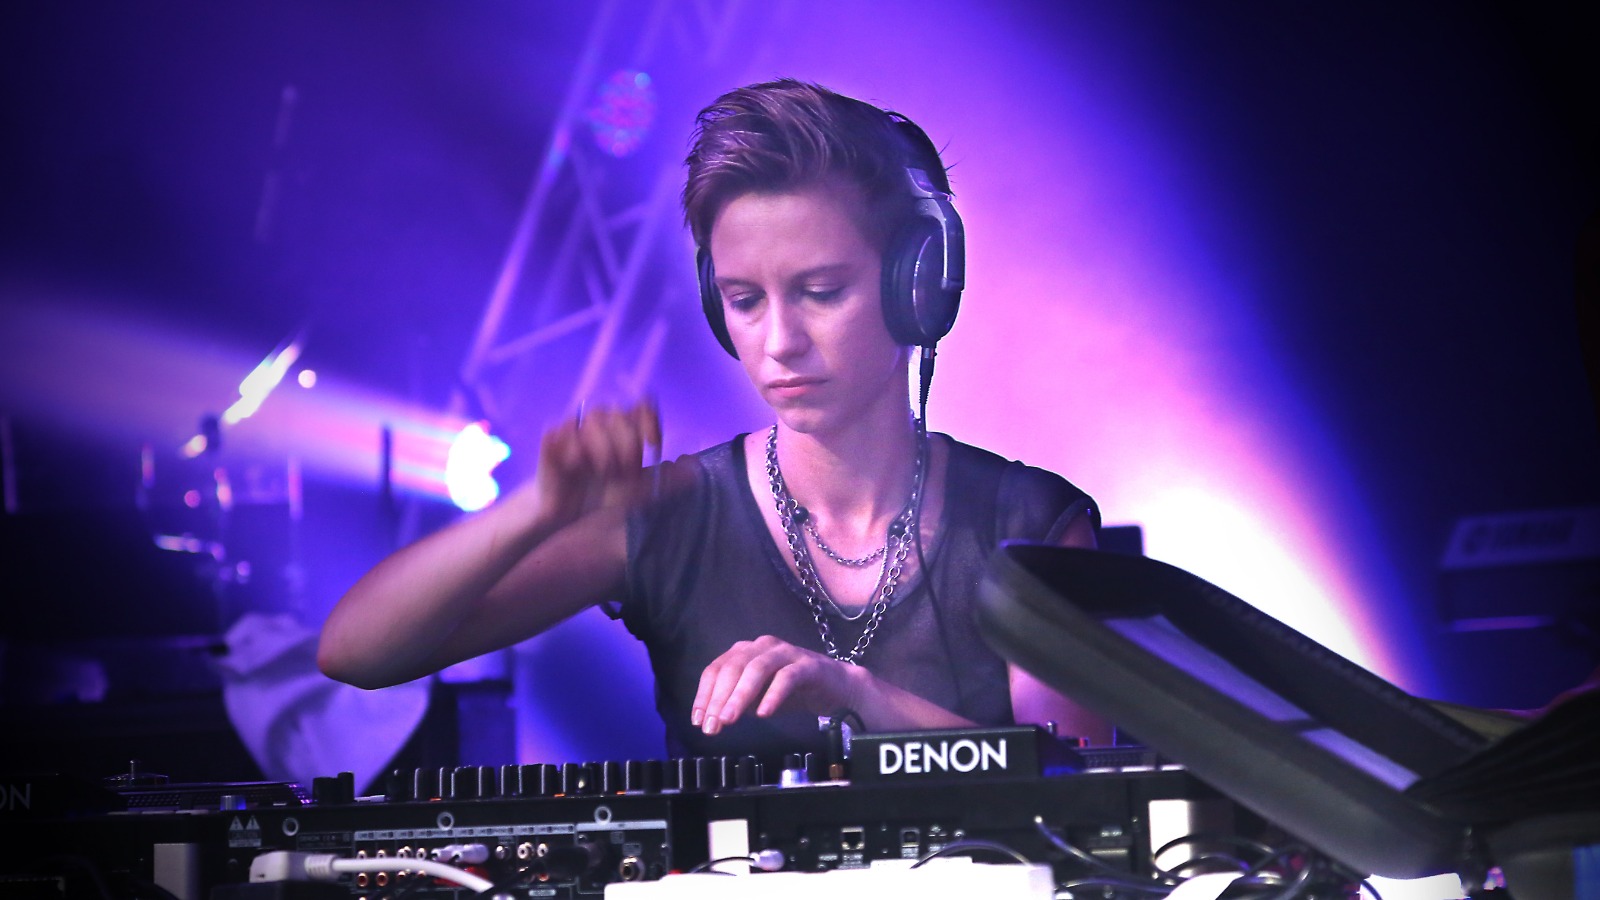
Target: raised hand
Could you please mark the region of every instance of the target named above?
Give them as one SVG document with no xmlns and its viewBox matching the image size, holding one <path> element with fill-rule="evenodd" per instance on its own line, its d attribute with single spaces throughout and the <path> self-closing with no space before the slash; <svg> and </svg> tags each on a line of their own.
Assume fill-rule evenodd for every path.
<svg viewBox="0 0 1600 900">
<path fill-rule="evenodd" d="M 647 447 L 658 457 L 661 444 L 660 417 L 653 403 L 643 401 L 628 409 L 602 408 L 574 418 L 547 432 L 542 439 L 535 481 L 544 513 L 555 521 L 571 521 L 597 509 L 635 504 L 648 497 L 652 482 L 644 467 Z"/>
</svg>

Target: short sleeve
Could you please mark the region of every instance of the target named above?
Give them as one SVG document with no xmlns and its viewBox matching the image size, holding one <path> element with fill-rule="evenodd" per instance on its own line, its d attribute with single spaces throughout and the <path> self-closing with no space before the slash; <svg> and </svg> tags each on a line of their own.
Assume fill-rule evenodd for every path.
<svg viewBox="0 0 1600 900">
<path fill-rule="evenodd" d="M 1045 543 L 1057 542 L 1070 524 L 1081 515 L 1088 514 L 1097 535 L 1101 524 L 1099 509 L 1089 495 L 1065 479 L 1048 471 L 1014 462 L 1008 466 L 1002 476 L 997 507 L 996 541 L 1021 540 Z"/>
<path fill-rule="evenodd" d="M 707 539 L 704 524 L 712 518 L 715 498 L 707 483 L 708 475 L 698 456 L 690 455 L 663 464 L 660 481 L 680 485 L 670 496 L 661 497 L 631 512 L 626 519 L 626 590 L 620 605 L 620 618 L 631 633 L 647 644 L 674 633 L 678 610 L 668 602 L 694 577 L 693 561 L 699 558 L 698 547 Z"/>
</svg>

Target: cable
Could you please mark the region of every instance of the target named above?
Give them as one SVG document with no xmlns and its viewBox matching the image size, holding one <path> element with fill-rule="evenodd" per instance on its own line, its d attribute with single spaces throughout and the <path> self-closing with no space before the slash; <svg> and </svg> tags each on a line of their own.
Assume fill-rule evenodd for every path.
<svg viewBox="0 0 1600 900">
<path fill-rule="evenodd" d="M 937 858 L 958 853 L 981 850 L 993 852 L 1008 856 L 1019 864 L 1028 865 L 1032 862 L 1015 850 L 997 842 L 973 839 L 953 842 L 925 855 L 916 861 L 910 868 L 915 869 Z"/>
<path fill-rule="evenodd" d="M 1270 895 L 1263 900 L 1294 900 L 1305 893 L 1310 884 L 1314 865 L 1308 862 L 1296 872 L 1294 878 L 1280 890 Z"/>
<path fill-rule="evenodd" d="M 922 583 L 926 589 L 935 624 L 948 665 L 947 669 L 953 684 L 958 714 L 965 695 L 964 688 L 960 674 L 961 666 L 957 664 L 934 583 L 933 575 L 927 563 L 921 538 L 921 508 L 925 498 L 925 484 L 918 483 L 917 488 L 917 508 L 914 520 L 917 524 L 912 536 Z M 917 422 L 917 432 L 924 452 L 927 456 L 921 477 L 925 480 L 927 471 L 931 466 L 931 444 L 926 427 L 926 386 L 931 377 L 931 361 L 925 357 L 924 384 L 921 415 Z M 930 354 L 932 348 L 925 348 Z"/>
<path fill-rule="evenodd" d="M 486 844 L 479 843 L 469 844 L 450 844 L 433 850 L 428 858 L 452 865 L 485 863 L 489 858 L 490 852 Z"/>
<path fill-rule="evenodd" d="M 848 707 L 843 707 L 824 721 L 819 718 L 819 728 L 825 733 L 827 774 L 828 779 L 837 781 L 845 778 L 847 770 L 846 763 L 849 754 L 846 737 L 846 719 L 853 718 L 859 729 L 864 733 L 868 730 L 858 712 Z"/>
<path fill-rule="evenodd" d="M 250 882 L 302 881 L 307 880 L 332 881 L 342 874 L 415 871 L 467 888 L 478 894 L 494 889 L 493 883 L 471 872 L 434 860 L 419 858 L 378 858 L 358 859 L 340 858 L 333 854 L 318 854 L 284 851 L 274 851 L 257 856 L 251 863 Z"/>
<path fill-rule="evenodd" d="M 695 866 L 684 874 L 714 874 L 731 876 L 735 873 L 714 870 L 714 866 L 732 862 L 746 862 L 756 869 L 767 872 L 777 871 L 783 868 L 787 858 L 783 852 L 774 848 L 769 848 L 745 855 L 732 855 L 713 859 Z"/>
<path fill-rule="evenodd" d="M 928 345 L 921 348 L 919 368 L 919 380 L 920 384 L 919 399 L 919 407 L 920 421 L 925 424 L 926 420 L 927 402 L 934 370 L 936 355 L 936 345 Z"/>
<path fill-rule="evenodd" d="M 396 872 L 406 870 L 412 870 L 468 888 L 478 893 L 492 890 L 494 886 L 490 881 L 463 869 L 430 859 L 354 859 L 334 858 L 327 870 L 334 874 L 357 873 Z M 313 873 L 313 862 L 308 859 L 306 867 L 308 873 Z"/>
<path fill-rule="evenodd" d="M 1170 850 L 1185 845 L 1218 844 L 1244 848 L 1270 859 L 1276 855 L 1276 851 L 1268 845 L 1252 839 L 1212 832 L 1196 832 L 1167 841 L 1151 854 L 1151 867 L 1158 876 L 1165 879 L 1181 879 L 1183 871 L 1203 861 L 1219 860 L 1229 863 L 1231 868 L 1236 871 L 1246 872 L 1253 868 L 1242 860 L 1229 856 L 1214 853 L 1198 856 L 1169 871 L 1155 862 Z"/>
<path fill-rule="evenodd" d="M 1214 853 L 1194 857 L 1171 869 L 1164 870 L 1152 864 L 1152 868 L 1156 871 L 1177 879 L 1184 880 L 1195 875 L 1190 870 L 1218 862 L 1224 863 L 1229 871 L 1245 872 L 1248 868 L 1248 864 L 1236 857 L 1218 853 Z"/>
<path fill-rule="evenodd" d="M 1088 852 L 1067 842 L 1058 835 L 1046 824 L 1041 816 L 1036 815 L 1034 819 L 1035 829 L 1056 848 L 1071 857 L 1087 865 L 1093 870 L 1109 874 L 1112 881 L 1143 887 L 1146 883 L 1169 889 L 1179 881 L 1171 876 L 1153 879 L 1147 882 L 1140 881 L 1133 873 L 1123 871 Z"/>
<path fill-rule="evenodd" d="M 1152 854 L 1152 858 L 1156 858 L 1177 847 L 1189 844 L 1210 843 L 1224 844 L 1249 849 L 1269 859 L 1279 854 L 1273 847 L 1262 842 L 1248 838 L 1212 832 L 1196 832 L 1170 840 L 1162 845 Z"/>
<path fill-rule="evenodd" d="M 1154 883 L 1143 883 L 1113 879 L 1080 879 L 1067 882 L 1059 886 L 1064 890 L 1073 891 L 1088 887 L 1104 889 L 1109 888 L 1113 889 L 1131 891 L 1159 896 L 1165 896 L 1171 892 L 1171 887 Z"/>
<path fill-rule="evenodd" d="M 1313 872 L 1318 866 L 1308 847 L 1294 843 L 1274 851 L 1257 862 L 1235 883 L 1244 885 L 1255 884 L 1279 888 L 1260 900 L 1294 900 L 1303 894 L 1310 883 Z M 1277 861 L 1296 855 L 1306 856 L 1290 879 L 1286 879 L 1279 873 L 1266 868 Z"/>
<path fill-rule="evenodd" d="M 961 666 L 957 664 L 933 581 L 932 574 L 924 556 L 919 527 L 914 538 L 914 545 L 917 552 L 918 564 L 942 646 L 948 663 L 947 668 L 953 684 L 958 713 L 965 696 L 963 684 L 960 675 Z"/>
<path fill-rule="evenodd" d="M 1277 848 L 1253 839 L 1225 834 L 1198 832 L 1169 841 L 1155 850 L 1151 857 L 1151 867 L 1157 877 L 1145 882 L 1131 873 L 1125 872 L 1065 841 L 1036 816 L 1035 827 L 1053 846 L 1074 859 L 1090 866 L 1099 875 L 1064 883 L 1060 887 L 1068 891 L 1083 888 L 1130 891 L 1163 896 L 1192 876 L 1182 874 L 1188 869 L 1213 863 L 1222 863 L 1241 874 L 1229 887 L 1230 892 L 1241 889 L 1240 895 L 1255 900 L 1297 900 L 1308 893 L 1319 871 L 1324 870 L 1328 861 L 1300 843 Z M 1178 846 L 1203 843 L 1225 844 L 1258 852 L 1259 858 L 1252 864 L 1224 853 L 1203 854 L 1167 871 L 1153 861 Z M 1292 868 L 1292 875 L 1271 868 L 1282 860 L 1284 869 Z M 1373 900 L 1383 899 L 1373 891 Z M 1371 892 L 1371 884 L 1361 882 Z"/>
<path fill-rule="evenodd" d="M 741 861 L 749 863 L 752 859 L 747 855 L 731 855 L 706 861 L 691 868 L 684 874 L 713 874 L 730 876 L 734 873 L 715 870 L 713 867 L 726 863 Z"/>
<path fill-rule="evenodd" d="M 341 859 L 332 860 L 327 870 L 334 874 L 392 872 L 412 870 L 468 888 L 479 893 L 492 890 L 494 886 L 492 882 L 465 870 L 448 864 L 428 859 Z M 308 874 L 313 871 L 313 862 L 308 860 L 307 865 Z"/>
<path fill-rule="evenodd" d="M 848 719 L 853 719 L 861 732 L 866 733 L 868 729 L 859 713 L 851 707 L 841 707 L 827 719 L 829 727 L 839 727 Z"/>
<path fill-rule="evenodd" d="M 510 891 L 523 890 L 531 886 L 535 873 L 531 866 L 521 865 L 512 873 L 503 877 L 494 883 L 493 891 L 496 895 Z M 427 880 L 424 879 L 410 879 L 403 888 L 392 896 L 389 900 L 401 900 Z"/>
<path fill-rule="evenodd" d="M 426 884 L 431 884 L 431 880 L 419 878 L 409 878 L 391 895 L 391 900 L 403 900 Z M 503 890 L 507 885 L 504 884 L 495 884 L 495 891 Z M 526 870 L 520 870 L 517 877 L 527 874 Z"/>
</svg>

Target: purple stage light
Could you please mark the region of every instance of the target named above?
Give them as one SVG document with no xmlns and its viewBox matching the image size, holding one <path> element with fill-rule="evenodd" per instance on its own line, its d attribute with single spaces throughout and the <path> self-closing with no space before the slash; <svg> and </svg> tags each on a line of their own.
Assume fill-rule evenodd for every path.
<svg viewBox="0 0 1600 900">
<path fill-rule="evenodd" d="M 616 72 L 600 86 L 597 99 L 587 112 L 587 118 L 598 145 L 607 152 L 617 157 L 629 156 L 641 144 L 655 118 L 657 101 L 651 76 L 644 72 L 623 70 Z"/>
</svg>

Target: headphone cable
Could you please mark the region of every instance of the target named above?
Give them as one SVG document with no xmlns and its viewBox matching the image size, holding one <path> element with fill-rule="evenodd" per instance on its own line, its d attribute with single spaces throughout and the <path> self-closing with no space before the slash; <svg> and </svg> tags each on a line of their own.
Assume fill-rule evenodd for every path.
<svg viewBox="0 0 1600 900">
<path fill-rule="evenodd" d="M 960 674 L 935 588 L 933 575 L 925 557 L 921 535 L 920 508 L 924 498 L 919 491 L 917 525 L 913 532 L 913 541 L 922 578 L 928 594 L 929 602 L 942 648 L 945 654 L 958 708 L 964 701 L 964 688 Z M 928 442 L 927 415 L 927 401 L 933 373 L 936 350 L 933 345 L 922 346 L 919 368 L 920 388 L 918 430 L 923 441 Z"/>
<path fill-rule="evenodd" d="M 920 390 L 919 395 L 919 419 L 922 429 L 926 434 L 927 410 L 927 403 L 933 375 L 936 355 L 936 345 L 930 344 L 922 347 L 920 356 L 919 371 Z"/>
</svg>

